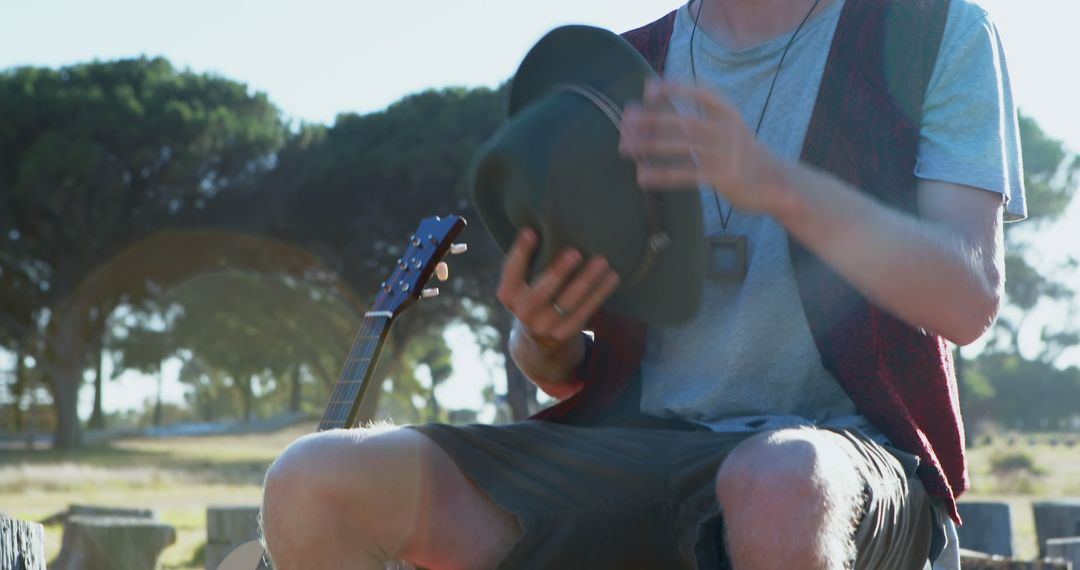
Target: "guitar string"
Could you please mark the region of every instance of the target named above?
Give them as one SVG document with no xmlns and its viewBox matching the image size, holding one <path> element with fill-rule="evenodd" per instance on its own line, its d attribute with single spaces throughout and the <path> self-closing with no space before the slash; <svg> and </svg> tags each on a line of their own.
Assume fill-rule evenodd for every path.
<svg viewBox="0 0 1080 570">
<path fill-rule="evenodd" d="M 364 322 L 359 332 L 337 382 L 331 393 L 330 401 L 320 423 L 320 430 L 324 424 L 332 422 L 339 424 L 348 419 L 349 412 L 355 403 L 356 393 L 349 398 L 344 398 L 344 391 L 353 384 L 357 385 L 357 390 L 365 388 L 364 383 L 365 378 L 353 379 L 357 370 L 362 367 L 370 368 L 363 375 L 367 376 L 374 364 L 373 358 L 380 348 L 384 335 L 390 324 L 392 317 L 380 316 L 364 316 Z M 364 356 L 358 359 L 353 357 L 360 341 L 366 336 L 370 347 Z M 363 335 L 365 328 L 377 328 L 377 334 L 373 335 Z M 345 408 L 338 413 L 334 413 L 337 408 Z M 378 324 L 371 324 L 379 318 Z M 343 381 L 343 377 L 350 380 Z M 376 299 L 376 305 L 380 302 Z"/>
<path fill-rule="evenodd" d="M 351 348 L 340 377 L 331 395 L 330 403 L 323 418 L 331 422 L 340 423 L 346 419 L 351 405 L 343 410 L 341 409 L 346 401 L 346 391 L 349 385 L 354 383 L 353 379 L 362 363 L 366 362 L 370 364 L 370 357 L 378 343 L 378 337 L 382 335 L 380 330 L 371 330 L 382 328 L 377 320 L 386 317 L 365 316 L 356 340 Z M 366 348 L 369 344 L 373 346 L 369 354 L 363 356 L 356 350 Z M 370 342 L 372 338 L 376 339 L 374 343 Z M 378 334 L 372 335 L 373 331 Z"/>
<path fill-rule="evenodd" d="M 385 317 L 365 317 L 364 322 L 361 326 L 356 340 L 350 350 L 341 374 L 330 397 L 330 402 L 324 415 L 323 423 L 340 423 L 347 418 L 350 406 L 342 411 L 343 404 L 346 400 L 346 391 L 349 385 L 356 382 L 351 381 L 360 367 L 361 363 L 365 362 L 364 358 L 370 359 L 370 355 L 360 357 L 356 350 L 366 347 L 372 337 L 372 329 L 379 328 L 375 320 Z M 376 340 L 374 344 L 378 344 L 377 339 L 379 335 L 375 335 Z"/>
<path fill-rule="evenodd" d="M 390 325 L 390 318 L 383 316 L 365 318 L 372 320 L 368 328 L 377 329 L 371 332 L 376 333 L 366 335 L 365 352 L 358 358 L 353 359 L 354 365 L 348 379 L 342 383 L 339 378 L 339 384 L 342 388 L 341 392 L 350 392 L 346 394 L 339 394 L 337 406 L 341 411 L 340 416 L 334 419 L 340 422 L 347 420 L 351 409 L 355 405 L 359 390 L 365 388 L 365 380 L 371 379 L 362 377 L 358 378 L 356 372 L 360 369 L 366 369 L 363 377 L 374 371 L 374 358 L 380 349 L 384 334 Z M 356 390 L 351 389 L 355 384 Z"/>
<path fill-rule="evenodd" d="M 331 394 L 330 401 L 321 423 L 339 423 L 346 420 L 352 406 L 348 405 L 344 410 L 338 410 L 347 404 L 345 391 L 349 385 L 359 383 L 354 380 L 357 371 L 362 367 L 371 365 L 371 358 L 378 347 L 381 329 L 386 324 L 378 322 L 388 318 L 381 316 L 365 316 L 355 341 L 351 348 L 340 376 Z M 371 348 L 361 357 L 357 352 L 357 348 L 366 348 L 369 344 Z"/>
</svg>

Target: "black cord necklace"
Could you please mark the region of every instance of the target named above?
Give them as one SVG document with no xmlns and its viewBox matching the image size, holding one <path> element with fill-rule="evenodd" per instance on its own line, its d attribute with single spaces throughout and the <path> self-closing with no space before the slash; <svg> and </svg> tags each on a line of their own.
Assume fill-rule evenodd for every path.
<svg viewBox="0 0 1080 570">
<path fill-rule="evenodd" d="M 731 265 L 731 270 L 713 271 L 723 277 L 745 276 L 747 266 L 746 261 L 746 247 L 745 236 L 738 236 L 732 239 L 726 236 L 729 222 L 735 206 L 731 205 L 725 215 L 718 196 L 714 189 L 713 193 L 720 216 L 722 233 L 719 239 L 714 239 L 714 244 L 732 250 L 722 257 L 730 258 L 720 260 L 721 265 Z M 815 0 L 811 7 L 793 33 L 782 53 L 775 71 L 754 131 L 755 137 L 759 135 L 780 71 L 787 54 L 804 26 L 822 0 Z M 698 83 L 696 70 L 695 53 L 695 39 L 703 6 L 706 0 L 697 0 L 699 5 L 694 18 L 694 22 L 689 44 L 691 70 L 694 86 Z M 716 263 L 715 254 L 712 263 Z M 701 114 L 700 107 L 697 113 Z"/>
</svg>

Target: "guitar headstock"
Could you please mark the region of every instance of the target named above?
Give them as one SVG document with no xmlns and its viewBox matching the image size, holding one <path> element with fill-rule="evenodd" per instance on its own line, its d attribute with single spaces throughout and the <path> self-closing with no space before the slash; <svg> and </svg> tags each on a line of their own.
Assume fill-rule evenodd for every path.
<svg viewBox="0 0 1080 570">
<path fill-rule="evenodd" d="M 466 225 L 464 218 L 457 216 L 438 217 L 424 218 L 409 239 L 408 246 L 402 256 L 397 261 L 393 273 L 381 284 L 381 288 L 372 308 L 374 312 L 392 318 L 396 317 L 406 308 L 421 297 L 432 296 L 438 293 L 438 289 L 424 289 L 432 274 L 447 253 L 462 253 L 466 247 L 462 244 L 454 244 L 453 241 Z"/>
</svg>

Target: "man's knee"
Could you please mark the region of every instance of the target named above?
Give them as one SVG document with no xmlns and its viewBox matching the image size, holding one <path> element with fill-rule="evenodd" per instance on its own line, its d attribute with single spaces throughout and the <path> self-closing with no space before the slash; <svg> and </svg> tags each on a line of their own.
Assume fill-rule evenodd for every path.
<svg viewBox="0 0 1080 570">
<path fill-rule="evenodd" d="M 750 500 L 767 500 L 771 498 L 786 501 L 805 497 L 808 506 L 817 505 L 844 490 L 859 491 L 858 475 L 846 454 L 831 440 L 832 434 L 812 429 L 790 429 L 759 434 L 749 438 L 730 453 L 719 469 L 716 482 L 717 495 L 721 502 L 736 504 Z"/>
<path fill-rule="evenodd" d="M 719 469 L 716 481 L 717 498 L 722 506 L 732 555 L 744 561 L 769 558 L 763 549 L 776 551 L 791 550 L 787 554 L 817 560 L 807 568 L 835 568 L 853 557 L 850 536 L 855 527 L 856 513 L 862 491 L 859 476 L 849 457 L 827 432 L 810 429 L 795 429 L 760 434 L 750 438 L 730 453 Z"/>
<path fill-rule="evenodd" d="M 732 451 L 722 464 L 716 479 L 717 496 L 728 520 L 734 524 L 755 524 L 759 521 L 785 521 L 782 525 L 771 526 L 779 531 L 785 527 L 845 534 L 849 526 L 853 529 L 862 491 L 861 479 L 850 458 L 834 439 L 833 433 L 812 429 L 791 429 L 755 435 Z M 762 529 L 758 529 L 757 535 L 769 534 Z"/>
<path fill-rule="evenodd" d="M 268 470 L 264 488 L 263 523 L 265 528 L 285 523 L 284 518 L 294 521 L 290 526 L 308 525 L 318 520 L 348 520 L 361 527 L 367 520 L 387 516 L 387 507 L 392 503 L 400 518 L 401 510 L 409 507 L 408 495 L 416 495 L 419 483 L 417 468 L 422 464 L 423 443 L 415 440 L 423 436 L 404 430 L 380 430 L 352 429 L 323 432 L 302 437 L 289 446 Z"/>
</svg>

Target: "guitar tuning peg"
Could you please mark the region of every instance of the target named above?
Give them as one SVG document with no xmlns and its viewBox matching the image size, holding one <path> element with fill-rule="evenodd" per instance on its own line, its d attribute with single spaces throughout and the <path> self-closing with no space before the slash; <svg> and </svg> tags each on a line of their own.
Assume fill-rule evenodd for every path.
<svg viewBox="0 0 1080 570">
<path fill-rule="evenodd" d="M 446 281 L 449 276 L 449 270 L 448 266 L 446 262 L 440 261 L 435 268 L 435 272 L 436 278 L 440 281 Z"/>
<path fill-rule="evenodd" d="M 464 253 L 468 250 L 467 244 L 463 243 L 453 243 L 449 249 L 449 253 L 454 255 Z"/>
<path fill-rule="evenodd" d="M 424 288 L 421 293 L 421 298 L 426 299 L 435 297 L 439 295 L 439 288 Z"/>
</svg>

